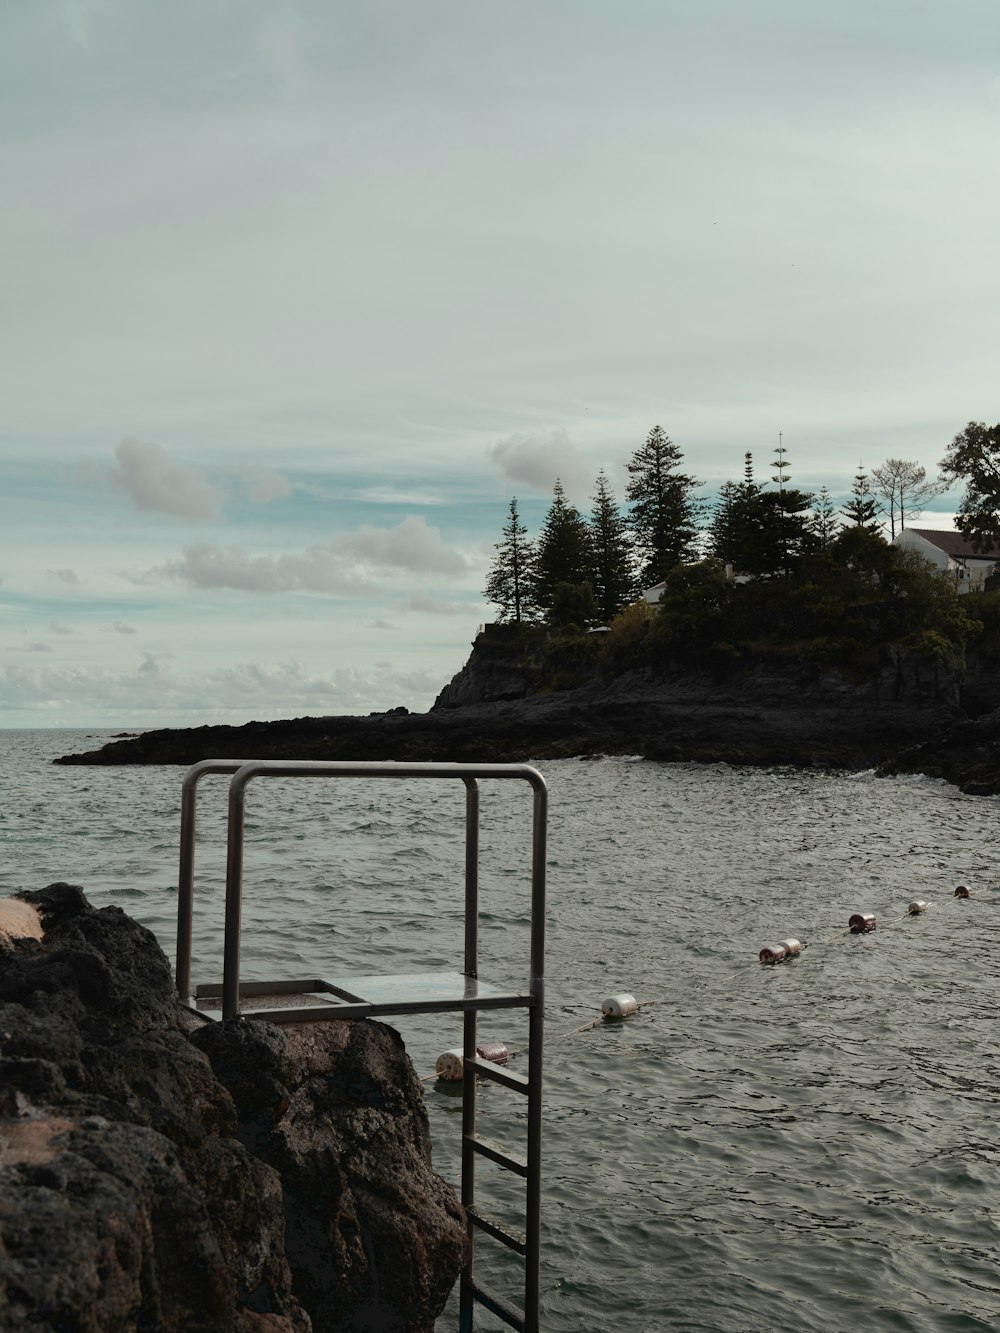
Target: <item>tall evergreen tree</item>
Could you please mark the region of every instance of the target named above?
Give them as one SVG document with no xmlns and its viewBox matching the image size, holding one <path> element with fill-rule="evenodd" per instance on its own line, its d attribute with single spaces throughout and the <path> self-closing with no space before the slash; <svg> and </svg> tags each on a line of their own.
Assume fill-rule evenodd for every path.
<svg viewBox="0 0 1000 1333">
<path fill-rule="evenodd" d="M 791 487 L 787 452 L 779 433 L 779 443 L 774 452 L 772 483 L 778 489 L 763 496 L 761 511 L 765 552 L 762 573 L 775 572 L 789 574 L 800 558 L 807 543 L 808 525 L 808 510 L 813 498 L 811 494 Z"/>
<path fill-rule="evenodd" d="M 510 503 L 508 520 L 502 531 L 502 540 L 495 544 L 496 555 L 490 570 L 483 596 L 499 607 L 499 621 L 520 621 L 529 617 L 534 609 L 533 580 L 535 561 L 534 544 L 527 539 L 527 530 L 521 522 L 515 496 Z"/>
<path fill-rule="evenodd" d="M 604 623 L 608 623 L 627 605 L 635 599 L 639 591 L 635 570 L 635 563 L 626 520 L 621 511 L 603 470 L 600 470 L 595 484 L 594 505 L 589 523 L 593 570 L 593 586 L 598 614 Z"/>
<path fill-rule="evenodd" d="M 877 530 L 879 526 L 878 506 L 871 492 L 867 474 L 861 466 L 853 481 L 850 500 L 841 511 L 849 526 Z"/>
<path fill-rule="evenodd" d="M 700 508 L 692 493 L 701 483 L 691 476 L 677 470 L 683 456 L 659 425 L 652 428 L 643 446 L 636 450 L 626 467 L 631 475 L 625 496 L 632 504 L 629 521 L 642 564 L 640 575 L 644 587 L 652 586 L 664 579 L 670 570 L 694 558 Z"/>
<path fill-rule="evenodd" d="M 591 545 L 588 528 L 576 507 L 567 502 L 561 481 L 557 479 L 554 486 L 553 501 L 545 519 L 537 541 L 533 578 L 534 602 L 543 613 L 549 613 L 555 604 L 557 589 L 564 584 L 572 586 L 593 583 Z"/>
<path fill-rule="evenodd" d="M 708 553 L 724 564 L 736 565 L 739 546 L 740 487 L 732 481 L 726 481 L 720 488 L 708 532 Z"/>
<path fill-rule="evenodd" d="M 836 511 L 828 489 L 824 484 L 820 489 L 810 517 L 807 521 L 807 526 L 817 549 L 821 551 L 828 550 L 833 541 L 840 526 L 836 516 Z"/>
</svg>

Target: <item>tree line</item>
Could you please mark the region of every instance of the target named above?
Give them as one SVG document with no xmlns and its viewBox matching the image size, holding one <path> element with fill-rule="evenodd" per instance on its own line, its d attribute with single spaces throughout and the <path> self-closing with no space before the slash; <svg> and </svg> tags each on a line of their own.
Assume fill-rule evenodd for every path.
<svg viewBox="0 0 1000 1333">
<path fill-rule="evenodd" d="M 815 494 L 792 486 L 787 449 L 779 435 L 767 481 L 757 479 L 751 453 L 745 453 L 742 480 L 724 483 L 713 506 L 695 494 L 702 483 L 683 469 L 683 453 L 657 424 L 627 462 L 626 511 L 620 505 L 603 470 L 597 476 L 591 512 L 585 516 L 567 498 L 560 479 L 555 480 L 552 502 L 536 539 L 530 539 L 513 497 L 483 593 L 497 607 L 500 621 L 545 620 L 555 627 L 609 622 L 647 589 L 662 583 L 677 568 L 708 557 L 738 573 L 758 578 L 790 576 L 810 557 L 852 548 L 837 539 L 849 528 L 894 537 L 935 498 L 961 477 L 967 490 L 956 523 L 978 550 L 1000 545 L 1000 428 L 973 422 L 954 439 L 935 480 L 916 462 L 891 458 L 869 472 L 859 466 L 847 503 L 838 511 L 825 485 Z"/>
</svg>

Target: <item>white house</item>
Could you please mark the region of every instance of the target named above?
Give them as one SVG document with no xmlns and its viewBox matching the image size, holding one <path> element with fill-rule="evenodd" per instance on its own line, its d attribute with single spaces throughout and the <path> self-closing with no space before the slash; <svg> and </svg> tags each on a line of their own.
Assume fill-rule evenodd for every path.
<svg viewBox="0 0 1000 1333">
<path fill-rule="evenodd" d="M 985 580 L 1000 563 L 1000 547 L 981 552 L 975 551 L 968 539 L 955 530 L 933 530 L 918 528 L 908 528 L 902 530 L 892 541 L 896 546 L 915 551 L 942 573 L 953 576 L 959 592 L 968 592 L 982 587 Z"/>
</svg>

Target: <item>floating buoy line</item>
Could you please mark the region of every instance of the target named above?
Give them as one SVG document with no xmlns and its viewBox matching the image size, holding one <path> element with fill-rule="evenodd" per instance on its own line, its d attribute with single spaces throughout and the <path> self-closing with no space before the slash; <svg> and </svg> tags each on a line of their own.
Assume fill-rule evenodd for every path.
<svg viewBox="0 0 1000 1333">
<path fill-rule="evenodd" d="M 568 1038 L 593 1029 L 603 1023 L 619 1023 L 658 1003 L 657 999 L 638 999 L 630 992 L 617 992 L 604 999 L 596 1016 L 571 1029 L 548 1036 L 548 1041 Z M 757 965 L 774 966 L 800 957 L 807 944 L 791 936 L 774 944 L 764 945 L 758 952 Z M 422 1081 L 458 1082 L 464 1077 L 464 1057 L 461 1047 L 444 1051 L 437 1059 L 434 1074 L 425 1077 Z M 867 935 L 877 930 L 877 917 L 872 911 L 852 913 L 846 927 L 819 943 L 831 943 L 844 934 Z M 477 1043 L 476 1053 L 479 1058 L 503 1066 L 521 1052 L 496 1039 Z M 931 904 L 918 898 L 908 904 L 905 912 L 888 920 L 889 925 L 926 912 Z M 955 887 L 952 899 L 976 901 L 976 897 L 965 884 Z"/>
</svg>

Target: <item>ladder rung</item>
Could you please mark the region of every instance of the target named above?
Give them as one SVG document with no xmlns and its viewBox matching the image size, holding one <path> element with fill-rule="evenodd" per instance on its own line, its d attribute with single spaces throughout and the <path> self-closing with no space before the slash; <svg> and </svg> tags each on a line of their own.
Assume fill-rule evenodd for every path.
<svg viewBox="0 0 1000 1333">
<path fill-rule="evenodd" d="M 475 1056 L 469 1058 L 465 1061 L 466 1065 L 471 1065 L 479 1076 L 499 1083 L 507 1087 L 522 1093 L 527 1094 L 529 1090 L 529 1081 L 527 1077 L 507 1068 Z"/>
<path fill-rule="evenodd" d="M 497 1295 L 473 1280 L 471 1286 L 473 1297 L 499 1318 L 520 1333 L 524 1333 L 525 1325 L 523 1314 L 515 1307 Z"/>
<path fill-rule="evenodd" d="M 525 1235 L 496 1218 L 480 1211 L 476 1206 L 466 1204 L 466 1212 L 470 1220 L 474 1225 L 524 1257 L 527 1252 L 527 1239 Z"/>
<path fill-rule="evenodd" d="M 500 1144 L 477 1134 L 466 1137 L 466 1141 L 472 1145 L 474 1151 L 490 1159 L 506 1169 L 526 1178 L 528 1174 L 528 1165 L 526 1159 L 519 1155 L 511 1153 Z"/>
</svg>

